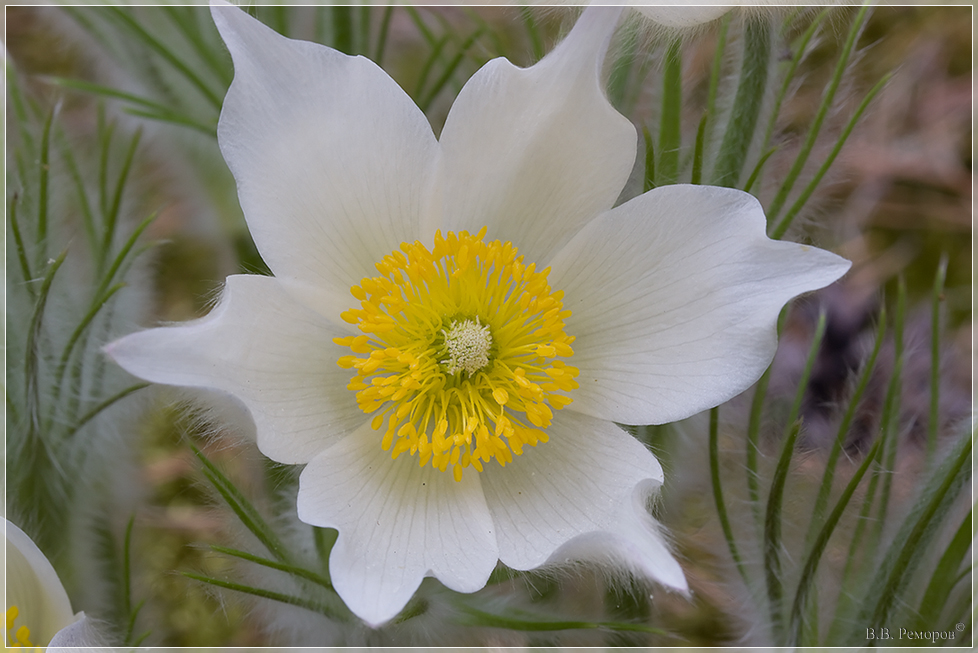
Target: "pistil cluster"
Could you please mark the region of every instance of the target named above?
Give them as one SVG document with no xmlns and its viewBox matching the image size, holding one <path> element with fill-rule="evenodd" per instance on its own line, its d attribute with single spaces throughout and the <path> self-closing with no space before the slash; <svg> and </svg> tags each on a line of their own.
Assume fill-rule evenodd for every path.
<svg viewBox="0 0 978 653">
<path fill-rule="evenodd" d="M 553 291 L 547 282 L 549 268 L 537 272 L 533 263 L 525 264 L 511 242 L 485 242 L 485 227 L 478 234 L 437 232 L 432 250 L 417 242 L 405 244 L 375 264 L 381 276 L 365 278 L 350 290 L 361 306 L 342 313 L 343 320 L 356 325 L 363 334 L 334 339 L 337 344 L 351 348 L 353 353 L 339 358 L 338 365 L 356 372 L 347 387 L 354 392 L 360 409 L 373 416 L 371 424 L 375 430 L 385 429 L 380 444 L 395 459 L 405 451 L 417 456 L 420 466 L 430 464 L 444 472 L 451 466 L 455 480 L 461 480 L 464 467 L 471 466 L 480 472 L 492 458 L 504 466 L 526 446 L 548 441 L 544 430 L 553 420 L 553 412 L 572 402 L 566 393 L 577 388 L 578 370 L 561 359 L 571 358 L 573 337 L 564 333 L 564 321 L 571 313 L 562 306 L 563 291 Z"/>
</svg>

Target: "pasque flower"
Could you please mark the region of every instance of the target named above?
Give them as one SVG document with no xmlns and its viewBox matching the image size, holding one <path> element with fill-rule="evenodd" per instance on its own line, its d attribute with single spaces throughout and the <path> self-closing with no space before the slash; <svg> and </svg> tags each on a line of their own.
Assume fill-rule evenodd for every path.
<svg viewBox="0 0 978 653">
<path fill-rule="evenodd" d="M 403 607 L 427 574 L 460 593 L 481 589 L 498 560 L 521 571 L 568 559 L 602 559 L 681 590 L 687 582 L 646 508 L 664 477 L 651 452 L 613 423 L 656 424 L 681 419 L 731 398 L 753 383 L 774 355 L 776 316 L 787 299 L 838 279 L 849 263 L 820 249 L 766 239 L 762 207 L 749 195 L 735 190 L 688 186 L 662 187 L 612 208 L 632 169 L 638 144 L 635 128 L 609 105 L 599 85 L 602 59 L 621 10 L 592 7 L 551 55 L 523 70 L 500 58 L 489 62 L 464 85 L 437 140 L 423 113 L 376 64 L 317 45 L 284 38 L 237 9 L 222 4 L 211 11 L 234 61 L 235 75 L 222 111 L 218 136 L 252 234 L 274 276 L 229 276 L 220 303 L 200 321 L 136 333 L 108 346 L 107 353 L 133 374 L 159 383 L 214 388 L 236 395 L 251 410 L 261 452 L 281 463 L 302 463 L 297 513 L 304 522 L 339 529 L 329 566 L 335 588 L 353 611 L 373 626 L 389 620 Z"/>
<path fill-rule="evenodd" d="M 5 519 L 5 568 L 6 580 L 5 627 L 4 646 L 12 648 L 47 647 L 51 650 L 62 647 L 93 646 L 96 642 L 84 613 L 74 614 L 69 598 L 52 565 L 30 538 L 18 527 Z"/>
</svg>

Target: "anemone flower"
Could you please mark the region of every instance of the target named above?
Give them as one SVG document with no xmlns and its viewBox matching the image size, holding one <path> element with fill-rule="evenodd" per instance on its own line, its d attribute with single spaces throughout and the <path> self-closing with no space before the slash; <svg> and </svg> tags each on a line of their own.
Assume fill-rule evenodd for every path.
<svg viewBox="0 0 978 653">
<path fill-rule="evenodd" d="M 396 616 L 427 574 L 460 593 L 482 589 L 498 560 L 519 571 L 579 558 L 609 563 L 683 591 L 685 578 L 646 506 L 664 478 L 654 455 L 614 423 L 655 424 L 681 419 L 725 401 L 752 385 L 772 358 L 776 347 L 776 315 L 790 297 L 827 285 L 844 273 L 849 263 L 817 248 L 768 240 L 762 208 L 750 195 L 727 188 L 664 186 L 612 208 L 634 165 L 637 131 L 608 104 L 600 83 L 601 64 L 621 10 L 588 8 L 562 43 L 539 63 L 523 70 L 500 58 L 487 63 L 464 85 L 437 140 L 424 114 L 375 63 L 315 44 L 287 39 L 235 8 L 222 4 L 211 11 L 234 62 L 235 76 L 224 103 L 217 134 L 252 235 L 274 276 L 230 276 L 218 305 L 202 320 L 131 334 L 106 349 L 125 370 L 153 382 L 222 390 L 242 400 L 256 423 L 258 448 L 274 461 L 304 464 L 296 504 L 301 521 L 339 530 L 329 563 L 333 586 L 352 611 L 374 627 Z"/>
<path fill-rule="evenodd" d="M 19 528 L 5 519 L 6 551 L 6 564 L 5 647 L 47 647 L 51 650 L 62 647 L 89 646 L 94 644 L 90 625 L 83 612 L 74 613 L 66 592 L 50 562 L 30 538 Z"/>
</svg>

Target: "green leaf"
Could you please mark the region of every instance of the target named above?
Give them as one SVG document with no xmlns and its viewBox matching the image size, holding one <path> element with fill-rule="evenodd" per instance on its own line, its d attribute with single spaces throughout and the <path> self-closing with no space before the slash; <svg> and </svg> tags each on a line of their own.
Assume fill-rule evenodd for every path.
<svg viewBox="0 0 978 653">
<path fill-rule="evenodd" d="M 930 393 L 927 449 L 928 459 L 932 458 L 936 451 L 939 422 L 939 405 L 940 383 L 939 371 L 940 363 L 940 309 L 943 299 L 944 287 L 948 264 L 948 255 L 943 253 L 935 274 L 931 299 L 930 378 Z"/>
<path fill-rule="evenodd" d="M 327 589 L 333 590 L 333 586 L 329 580 L 311 571 L 300 566 L 283 563 L 258 556 L 237 549 L 216 545 L 211 545 L 211 549 L 219 553 L 235 557 L 276 570 L 285 572 L 310 581 Z"/>
<path fill-rule="evenodd" d="M 38 368 L 40 361 L 39 341 L 41 337 L 42 323 L 54 278 L 66 258 L 68 250 L 64 249 L 57 258 L 48 264 L 35 304 L 29 325 L 25 353 L 25 384 L 27 400 L 27 413 L 29 420 L 29 437 L 34 436 L 41 437 L 41 424 Z"/>
<path fill-rule="evenodd" d="M 759 116 L 764 103 L 770 61 L 771 41 L 771 28 L 766 18 L 748 17 L 744 37 L 744 52 L 740 79 L 713 175 L 714 185 L 736 187 L 749 151 Z"/>
<path fill-rule="evenodd" d="M 974 539 L 972 531 L 972 511 L 970 510 L 942 555 L 933 573 L 917 609 L 917 620 L 913 630 L 927 630 L 937 623 L 953 589 L 961 579 L 959 572 Z"/>
<path fill-rule="evenodd" d="M 877 331 L 872 352 L 864 365 L 842 420 L 826 461 L 822 479 L 816 498 L 812 515 L 805 540 L 806 546 L 810 547 L 817 531 L 821 528 L 823 519 L 833 484 L 835 468 L 842 450 L 845 439 L 855 415 L 863 394 L 870 380 L 886 331 L 885 304 L 881 309 L 878 321 Z"/>
<path fill-rule="evenodd" d="M 736 544 L 736 540 L 729 519 L 723 494 L 719 464 L 718 437 L 718 408 L 712 408 L 710 412 L 709 435 L 709 455 L 711 482 L 717 513 L 726 542 L 732 558 L 746 586 L 750 587 L 751 583 L 744 566 Z"/>
<path fill-rule="evenodd" d="M 883 441 L 878 439 L 865 457 L 862 463 L 848 483 L 810 549 L 797 587 L 791 611 L 789 626 L 789 640 L 793 646 L 801 645 L 801 633 L 803 625 L 803 616 L 809 594 L 814 588 L 815 575 L 827 544 L 844 512 L 852 496 L 872 462 L 876 459 Z"/>
<path fill-rule="evenodd" d="M 434 100 L 454 74 L 458 67 L 464 59 L 466 54 L 470 49 L 482 35 L 484 32 L 484 27 L 479 27 L 473 32 L 462 42 L 459 52 L 449 61 L 441 75 L 432 86 L 423 100 L 419 101 L 419 106 L 423 111 L 427 111 Z"/>
<path fill-rule="evenodd" d="M 34 279 L 21 231 L 17 214 L 17 206 L 19 195 L 15 192 L 11 197 L 9 204 L 8 215 L 11 230 L 14 237 L 15 245 L 24 283 L 23 285 L 31 296 L 34 297 L 34 291 L 32 283 Z"/>
<path fill-rule="evenodd" d="M 700 121 L 698 126 L 694 148 L 693 161 L 691 175 L 691 184 L 700 184 L 702 179 L 703 159 L 703 153 L 705 136 L 705 132 L 708 116 L 705 112 Z"/>
<path fill-rule="evenodd" d="M 783 583 L 780 560 L 782 521 L 781 517 L 784 489 L 797 437 L 800 431 L 801 424 L 797 422 L 792 425 L 782 446 L 781 453 L 772 478 L 765 514 L 763 548 L 765 577 L 774 642 L 782 642 L 783 620 Z"/>
<path fill-rule="evenodd" d="M 764 372 L 756 385 L 748 420 L 748 428 L 746 442 L 746 477 L 749 501 L 757 524 L 762 528 L 762 519 L 760 511 L 760 496 L 758 462 L 760 425 L 770 378 L 771 370 L 770 365 Z M 780 312 L 777 323 L 777 331 L 779 335 L 782 331 L 787 320 L 789 306 L 785 306 Z"/>
<path fill-rule="evenodd" d="M 664 630 L 646 625 L 611 621 L 600 622 L 561 620 L 555 620 L 547 615 L 538 615 L 525 611 L 512 611 L 508 614 L 495 614 L 478 609 L 464 603 L 460 602 L 455 606 L 468 615 L 469 619 L 462 621 L 462 624 L 501 628 L 518 631 L 531 632 L 597 629 L 601 630 L 639 632 L 662 635 L 669 634 Z"/>
<path fill-rule="evenodd" d="M 658 149 L 659 153 L 658 172 L 660 185 L 674 184 L 678 178 L 679 154 L 681 139 L 681 117 L 682 95 L 681 85 L 682 71 L 681 40 L 675 40 L 670 45 L 665 56 L 663 76 L 663 88 Z"/>
<path fill-rule="evenodd" d="M 773 109 L 770 115 L 762 146 L 767 148 L 780 113 L 780 109 L 790 87 L 798 66 L 806 54 L 811 40 L 831 10 L 827 8 L 821 11 L 810 24 L 797 43 L 793 47 L 794 53 L 784 77 L 782 85 L 776 97 Z M 790 24 L 786 21 L 785 25 Z"/>
<path fill-rule="evenodd" d="M 771 148 L 766 152 L 764 153 L 755 166 L 743 188 L 744 192 L 750 192 L 759 177 L 764 165 L 767 161 L 777 150 L 777 148 Z"/>
<path fill-rule="evenodd" d="M 835 95 L 843 77 L 857 39 L 868 17 L 869 5 L 862 5 L 852 24 L 832 77 L 823 95 L 821 103 L 803 144 L 794 162 L 774 199 L 768 208 L 768 220 L 773 222 L 783 206 L 787 198 L 804 167 L 820 132 L 823 123 L 834 100 Z"/>
<path fill-rule="evenodd" d="M 288 564 L 291 558 L 283 544 L 253 506 L 236 487 L 198 448 L 191 444 L 191 449 L 204 466 L 203 472 L 206 478 L 211 482 L 240 520 L 271 553 L 282 562 Z"/>
<path fill-rule="evenodd" d="M 351 621 L 349 617 L 320 602 L 287 594 L 227 581 L 190 572 L 182 572 L 182 575 L 188 578 L 215 586 L 251 595 L 300 607 L 323 615 L 334 620 L 344 622 Z"/>
<path fill-rule="evenodd" d="M 771 239 L 781 239 L 794 219 L 805 205 L 834 162 L 855 126 L 872 101 L 876 96 L 889 81 L 892 75 L 887 75 L 874 86 L 864 99 L 843 130 L 829 155 L 790 209 L 778 223 L 771 233 Z M 769 220 L 773 220 L 775 214 L 769 211 Z"/>
<path fill-rule="evenodd" d="M 173 51 L 150 34 L 125 9 L 117 7 L 108 7 L 109 16 L 113 17 L 117 23 L 132 34 L 140 42 L 156 52 L 176 70 L 201 92 L 214 108 L 220 109 L 222 102 L 222 97 L 217 93 L 196 74 L 191 67 L 176 55 Z"/>
<path fill-rule="evenodd" d="M 377 44 L 373 59 L 379 66 L 383 66 L 383 59 L 385 52 L 390 29 L 390 25 L 394 7 L 392 6 L 386 6 L 383 13 L 377 40 Z"/>
<path fill-rule="evenodd" d="M 648 127 L 643 126 L 642 131 L 645 148 L 644 150 L 645 168 L 643 183 L 643 192 L 647 192 L 656 187 L 655 151 L 652 137 Z"/>
<path fill-rule="evenodd" d="M 109 397 L 98 404 L 79 419 L 67 432 L 65 438 L 70 438 L 81 429 L 90 421 L 96 417 L 102 412 L 121 400 L 137 391 L 149 386 L 149 383 L 138 383 L 128 387 Z"/>
<path fill-rule="evenodd" d="M 861 603 L 864 607 L 857 620 L 858 625 L 888 623 L 895 605 L 907 603 L 903 593 L 921 557 L 928 553 L 928 544 L 952 507 L 961 489 L 971 475 L 970 462 L 973 442 L 971 433 L 964 433 L 925 484 L 920 496 L 893 539 L 867 588 Z M 848 637 L 851 644 L 865 644 L 865 633 L 857 629 Z"/>
</svg>

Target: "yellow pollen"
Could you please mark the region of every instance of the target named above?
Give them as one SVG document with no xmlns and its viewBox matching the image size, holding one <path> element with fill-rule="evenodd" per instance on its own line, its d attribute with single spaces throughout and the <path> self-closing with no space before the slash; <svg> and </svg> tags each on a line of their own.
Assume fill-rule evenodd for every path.
<svg viewBox="0 0 978 653">
<path fill-rule="evenodd" d="M 437 232 L 431 250 L 417 241 L 405 244 L 375 264 L 381 276 L 365 278 L 350 290 L 361 306 L 344 312 L 341 319 L 357 326 L 363 335 L 334 339 L 353 353 L 339 357 L 338 365 L 355 373 L 347 387 L 356 393 L 357 405 L 371 417 L 372 429 L 383 432 L 379 444 L 395 458 L 405 453 L 416 457 L 420 466 L 430 465 L 460 481 L 465 466 L 481 471 L 491 459 L 504 466 L 528 446 L 547 441 L 545 429 L 552 422 L 553 412 L 572 402 L 567 393 L 577 388 L 578 370 L 560 359 L 571 358 L 574 338 L 564 333 L 564 321 L 571 312 L 562 308 L 563 291 L 553 291 L 547 282 L 549 268 L 537 271 L 534 263 L 526 264 L 511 242 L 485 242 L 485 227 L 478 234 Z"/>
<path fill-rule="evenodd" d="M 19 609 L 15 606 L 11 606 L 6 610 L 5 619 L 6 621 L 5 626 L 7 642 L 5 646 L 14 648 L 35 647 L 29 640 L 30 632 L 29 627 L 22 625 L 16 630 L 15 634 L 10 634 L 14 627 L 14 623 L 19 615 Z"/>
</svg>

